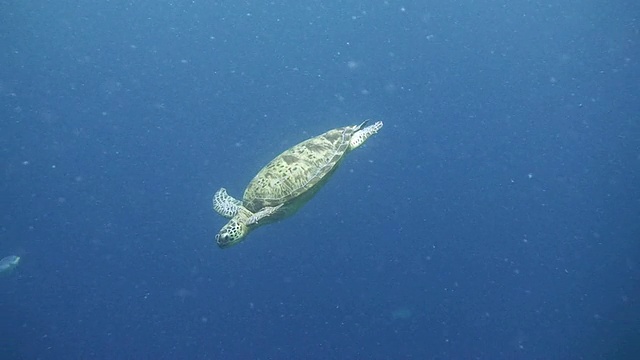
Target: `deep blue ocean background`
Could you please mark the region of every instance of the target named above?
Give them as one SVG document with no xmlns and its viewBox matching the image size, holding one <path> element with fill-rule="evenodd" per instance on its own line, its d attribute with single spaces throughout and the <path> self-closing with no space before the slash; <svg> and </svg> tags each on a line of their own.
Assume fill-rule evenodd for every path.
<svg viewBox="0 0 640 360">
<path fill-rule="evenodd" d="M 0 197 L 0 257 L 15 254 L 23 259 L 13 273 L 0 277 L 0 359 L 636 359 L 640 350 L 640 3 L 630 0 L 494 1 L 308 1 L 30 1 L 0 0 Z M 211 210 L 211 195 L 222 186 L 237 198 L 259 169 L 287 147 L 332 128 L 360 123 L 364 119 L 383 120 L 386 126 L 346 160 L 325 188 L 294 217 L 256 230 L 243 243 L 224 251 L 215 246 L 214 236 L 226 221 Z"/>
</svg>

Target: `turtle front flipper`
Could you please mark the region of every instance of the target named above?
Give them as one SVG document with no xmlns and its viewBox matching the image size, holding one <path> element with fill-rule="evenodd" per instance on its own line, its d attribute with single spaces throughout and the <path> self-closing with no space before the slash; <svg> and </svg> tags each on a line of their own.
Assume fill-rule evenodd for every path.
<svg viewBox="0 0 640 360">
<path fill-rule="evenodd" d="M 228 195 L 225 188 L 222 188 L 217 191 L 213 197 L 213 209 L 222 216 L 229 219 L 234 217 L 238 212 L 239 207 L 242 206 L 242 202 Z"/>
<path fill-rule="evenodd" d="M 261 220 L 272 215 L 278 211 L 284 204 L 280 204 L 280 205 L 273 207 L 266 207 L 249 217 L 249 218 L 246 223 L 248 225 L 256 224 Z"/>
<path fill-rule="evenodd" d="M 383 126 L 383 121 L 378 121 L 373 124 L 360 129 L 354 132 L 350 140 L 349 146 L 351 150 L 355 149 L 361 145 L 371 136 L 377 133 Z M 360 125 L 361 127 L 365 125 L 366 121 Z"/>
</svg>

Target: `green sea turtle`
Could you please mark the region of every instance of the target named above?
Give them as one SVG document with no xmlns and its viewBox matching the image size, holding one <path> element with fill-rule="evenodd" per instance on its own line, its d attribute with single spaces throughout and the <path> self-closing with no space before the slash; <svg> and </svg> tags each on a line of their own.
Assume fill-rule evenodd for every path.
<svg viewBox="0 0 640 360">
<path fill-rule="evenodd" d="M 242 241 L 249 232 L 260 226 L 280 220 L 291 215 L 315 195 L 335 171 L 346 154 L 362 145 L 368 138 L 379 131 L 384 124 L 380 121 L 368 126 L 366 121 L 359 125 L 337 128 L 302 142 L 283 152 L 268 164 L 254 177 L 245 190 L 242 201 L 236 199 L 228 195 L 225 188 L 218 190 L 213 198 L 213 207 L 216 212 L 231 220 L 221 228 L 215 238 L 219 248 L 227 248 Z"/>
</svg>

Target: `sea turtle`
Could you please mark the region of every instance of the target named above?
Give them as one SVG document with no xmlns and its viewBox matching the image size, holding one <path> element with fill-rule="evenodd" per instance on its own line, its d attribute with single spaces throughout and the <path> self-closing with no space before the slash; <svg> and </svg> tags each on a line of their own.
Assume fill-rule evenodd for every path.
<svg viewBox="0 0 640 360">
<path fill-rule="evenodd" d="M 366 121 L 358 125 L 337 128 L 302 142 L 283 152 L 268 164 L 254 177 L 245 190 L 242 201 L 236 199 L 228 195 L 225 188 L 218 189 L 213 198 L 213 207 L 216 212 L 231 220 L 221 228 L 215 238 L 219 248 L 227 248 L 242 241 L 250 231 L 260 226 L 280 220 L 295 213 L 298 209 L 314 196 L 336 170 L 346 154 L 360 146 L 371 136 L 379 131 L 384 124 L 380 121 L 368 126 Z"/>
</svg>

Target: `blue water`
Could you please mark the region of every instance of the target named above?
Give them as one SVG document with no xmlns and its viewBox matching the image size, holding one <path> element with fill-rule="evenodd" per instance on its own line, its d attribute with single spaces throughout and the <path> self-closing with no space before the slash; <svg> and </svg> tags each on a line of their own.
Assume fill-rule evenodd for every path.
<svg viewBox="0 0 640 360">
<path fill-rule="evenodd" d="M 13 359 L 633 359 L 640 350 L 640 9 L 636 1 L 323 1 L 112 1 L 0 1 L 0 197 L 0 256 L 20 255 L 21 264 L 0 280 L 0 358 Z M 217 248 L 213 237 L 226 221 L 211 210 L 211 195 L 223 185 L 237 198 L 257 171 L 277 154 L 298 142 L 332 128 L 360 123 L 363 119 L 384 120 L 385 128 L 349 157 L 322 191 L 291 219 L 257 229 L 242 243 L 225 251 Z"/>
</svg>

